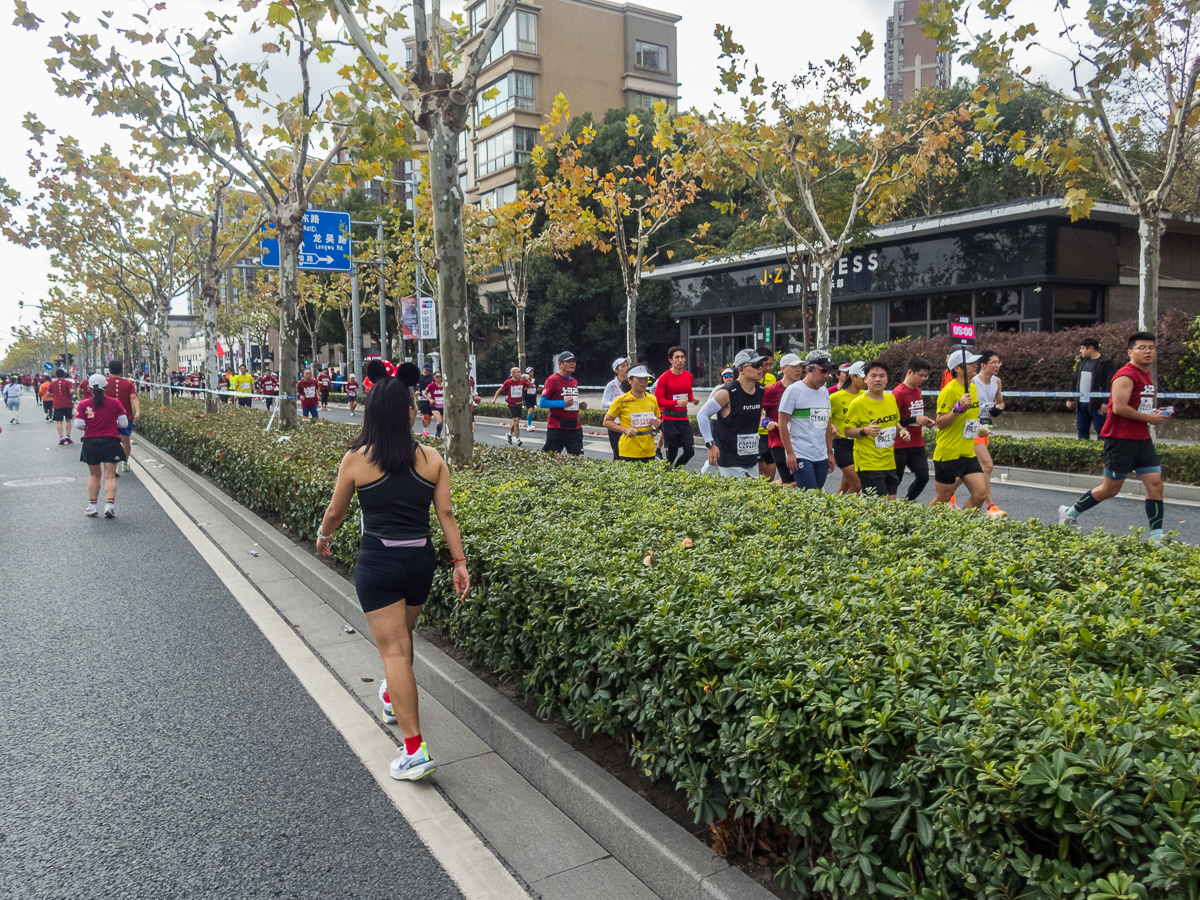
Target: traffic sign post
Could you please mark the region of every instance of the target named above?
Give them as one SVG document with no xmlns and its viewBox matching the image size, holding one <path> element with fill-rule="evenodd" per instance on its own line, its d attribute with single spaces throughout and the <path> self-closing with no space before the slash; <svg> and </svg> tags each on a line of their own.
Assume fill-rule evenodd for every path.
<svg viewBox="0 0 1200 900">
<path fill-rule="evenodd" d="M 351 248 L 350 214 L 345 212 L 310 209 L 304 215 L 304 236 L 298 253 L 298 267 L 303 270 L 314 271 L 349 272 Z M 280 258 L 278 239 L 263 237 L 261 241 L 260 266 L 267 268 L 279 268 Z M 262 231 L 269 232 L 270 226 L 264 226 Z"/>
</svg>

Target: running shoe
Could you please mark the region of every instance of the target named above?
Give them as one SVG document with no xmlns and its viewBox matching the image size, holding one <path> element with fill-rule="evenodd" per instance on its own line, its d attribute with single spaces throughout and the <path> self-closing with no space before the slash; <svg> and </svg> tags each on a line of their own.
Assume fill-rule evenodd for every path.
<svg viewBox="0 0 1200 900">
<path fill-rule="evenodd" d="M 523 443 L 519 436 L 515 445 L 519 448 L 523 447 Z"/>
<path fill-rule="evenodd" d="M 948 506 L 953 509 L 958 509 L 958 506 L 956 502 L 956 498 L 952 495 L 948 503 Z"/>
<path fill-rule="evenodd" d="M 390 774 L 393 779 L 413 781 L 418 780 L 436 771 L 436 766 L 428 752 L 427 745 L 423 742 L 417 752 L 411 755 L 407 754 L 403 745 L 397 748 L 400 755 L 397 759 L 393 760 L 390 766 Z"/>
<path fill-rule="evenodd" d="M 73 445 L 74 441 L 70 437 L 66 437 L 65 440 L 66 444 L 71 445 Z"/>
<path fill-rule="evenodd" d="M 423 429 L 422 434 L 423 436 L 428 437 L 429 433 L 427 429 Z"/>
<path fill-rule="evenodd" d="M 85 510 L 85 516 L 90 517 L 98 517 L 98 507 L 94 504 L 89 504 Z"/>
<path fill-rule="evenodd" d="M 1077 518 L 1069 513 L 1073 506 L 1062 505 L 1058 507 L 1058 524 L 1061 525 L 1073 526 L 1077 525 Z"/>
<path fill-rule="evenodd" d="M 509 446 L 513 446 L 513 437 L 511 433 L 510 433 L 506 436 L 507 438 L 507 442 Z"/>
<path fill-rule="evenodd" d="M 130 472 L 131 470 L 128 462 L 127 461 L 122 464 L 124 473 L 125 472 Z"/>
<path fill-rule="evenodd" d="M 526 427 L 528 431 L 531 432 L 535 431 L 536 429 L 534 426 L 530 425 Z"/>
<path fill-rule="evenodd" d="M 387 724 L 395 724 L 397 720 L 395 716 L 387 689 L 386 678 L 381 683 L 379 691 L 379 698 L 382 705 L 382 711 L 381 718 Z"/>
<path fill-rule="evenodd" d="M 115 505 L 111 502 L 106 502 L 104 510 L 104 517 L 110 519 L 115 518 Z"/>
<path fill-rule="evenodd" d="M 60 439 L 58 443 L 59 446 L 65 445 L 67 441 L 68 440 L 64 437 L 60 437 Z"/>
<path fill-rule="evenodd" d="M 1164 536 L 1162 529 L 1153 529 L 1149 531 L 1148 543 L 1157 545 L 1162 543 Z"/>
<path fill-rule="evenodd" d="M 1006 517 L 1007 513 L 994 504 L 992 504 L 987 507 L 986 514 L 990 517 Z"/>
</svg>

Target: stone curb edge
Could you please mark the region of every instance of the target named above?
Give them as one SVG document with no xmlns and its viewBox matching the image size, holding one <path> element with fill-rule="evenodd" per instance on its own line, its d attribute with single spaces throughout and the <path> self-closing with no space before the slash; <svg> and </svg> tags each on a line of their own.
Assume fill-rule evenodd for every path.
<svg viewBox="0 0 1200 900">
<path fill-rule="evenodd" d="M 713 855 L 710 849 L 612 776 L 418 634 L 414 638 L 414 667 L 419 684 L 643 883 L 664 900 L 776 900 L 775 895 L 723 859 Z M 300 581 L 369 640 L 371 634 L 350 582 L 313 559 L 269 524 L 140 434 L 137 439 L 182 479 L 289 570 Z"/>
</svg>

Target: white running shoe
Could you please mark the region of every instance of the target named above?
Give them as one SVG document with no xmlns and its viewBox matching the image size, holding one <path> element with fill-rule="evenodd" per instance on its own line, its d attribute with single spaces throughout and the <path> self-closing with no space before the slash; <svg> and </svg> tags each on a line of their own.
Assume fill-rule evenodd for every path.
<svg viewBox="0 0 1200 900">
<path fill-rule="evenodd" d="M 85 510 L 85 516 L 90 517 L 98 517 L 98 507 L 94 504 L 89 504 Z"/>
<path fill-rule="evenodd" d="M 1073 506 L 1062 505 L 1058 507 L 1058 524 L 1061 525 L 1073 526 L 1077 525 L 1077 518 L 1069 514 Z"/>
<path fill-rule="evenodd" d="M 711 462 L 705 461 L 700 471 L 701 474 L 706 474 L 712 470 Z"/>
<path fill-rule="evenodd" d="M 387 686 L 386 679 L 383 679 L 378 694 L 382 708 L 381 719 L 387 724 L 395 724 L 397 720 L 394 714 L 392 705 L 389 701 L 389 697 L 387 693 Z"/>
<path fill-rule="evenodd" d="M 111 502 L 106 502 L 104 510 L 104 517 L 110 519 L 115 518 L 115 505 Z"/>
<path fill-rule="evenodd" d="M 436 766 L 428 752 L 427 745 L 423 742 L 417 752 L 411 756 L 407 754 L 403 745 L 397 748 L 400 755 L 397 759 L 393 760 L 390 766 L 390 774 L 393 779 L 414 781 L 419 780 L 436 771 Z"/>
</svg>

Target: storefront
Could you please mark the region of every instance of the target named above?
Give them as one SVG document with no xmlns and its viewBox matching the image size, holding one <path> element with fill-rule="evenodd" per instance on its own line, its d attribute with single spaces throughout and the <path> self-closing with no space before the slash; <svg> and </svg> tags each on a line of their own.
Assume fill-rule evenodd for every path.
<svg viewBox="0 0 1200 900">
<path fill-rule="evenodd" d="M 1099 203 L 1090 218 L 1072 223 L 1057 198 L 1043 198 L 894 223 L 874 229 L 872 237 L 840 258 L 833 280 L 830 340 L 834 345 L 944 334 L 950 316 L 973 315 L 979 330 L 1054 330 L 1136 315 L 1137 222 L 1125 208 Z M 701 383 L 714 383 L 719 367 L 728 363 L 738 350 L 757 342 L 768 342 L 777 350 L 806 351 L 814 340 L 816 283 L 794 269 L 784 250 L 769 247 L 734 259 L 662 265 L 649 277 L 670 281 L 673 311 L 679 323 L 681 343 L 688 347 L 691 370 Z M 1200 307 L 1200 228 L 1191 218 L 1168 222 L 1179 233 L 1163 244 L 1163 285 L 1173 285 L 1178 298 L 1163 290 L 1160 309 L 1173 302 Z"/>
</svg>

